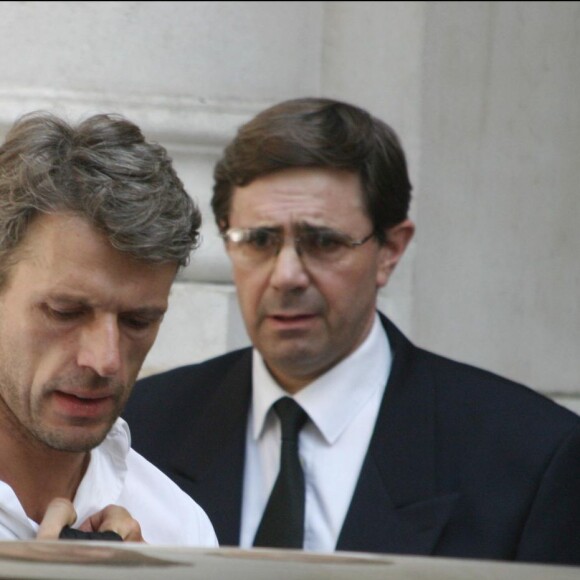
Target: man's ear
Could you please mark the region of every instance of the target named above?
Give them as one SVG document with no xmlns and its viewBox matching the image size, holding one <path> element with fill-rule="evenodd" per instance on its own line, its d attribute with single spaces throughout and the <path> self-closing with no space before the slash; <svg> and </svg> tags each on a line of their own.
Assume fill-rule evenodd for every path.
<svg viewBox="0 0 580 580">
<path fill-rule="evenodd" d="M 219 233 L 222 234 L 229 228 L 229 225 L 227 221 L 228 220 L 222 219 L 217 223 Z"/>
<path fill-rule="evenodd" d="M 386 285 L 395 267 L 402 257 L 406 249 L 414 234 L 415 229 L 415 225 L 409 218 L 388 229 L 385 234 L 386 240 L 385 244 L 380 247 L 379 251 L 377 275 L 377 287 L 380 288 Z"/>
</svg>

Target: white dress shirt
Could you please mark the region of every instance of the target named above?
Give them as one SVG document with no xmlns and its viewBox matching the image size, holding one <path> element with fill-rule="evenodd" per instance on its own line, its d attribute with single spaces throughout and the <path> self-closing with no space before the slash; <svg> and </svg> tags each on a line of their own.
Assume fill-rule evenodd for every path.
<svg viewBox="0 0 580 580">
<path fill-rule="evenodd" d="M 91 452 L 90 463 L 80 484 L 73 502 L 78 517 L 73 527 L 77 527 L 87 518 L 110 504 L 122 505 L 140 523 L 143 537 L 147 543 L 212 547 L 217 546 L 217 539 L 213 527 L 204 511 L 186 494 L 165 475 L 140 455 L 130 448 L 130 433 L 126 422 L 119 418 L 103 442 Z M 28 540 L 35 539 L 39 525 L 27 516 L 12 488 L 0 480 L 0 540 Z"/>
<path fill-rule="evenodd" d="M 386 334 L 377 315 L 370 333 L 358 349 L 337 365 L 296 394 L 294 398 L 311 417 L 299 435 L 299 453 L 304 472 L 306 489 L 304 550 L 329 552 L 334 550 L 348 509 L 369 444 L 391 366 L 391 351 Z M 289 395 L 274 381 L 258 351 L 253 352 L 253 391 L 247 431 L 240 546 L 250 548 L 278 473 L 280 454 L 280 422 L 271 406 L 280 398 Z"/>
</svg>

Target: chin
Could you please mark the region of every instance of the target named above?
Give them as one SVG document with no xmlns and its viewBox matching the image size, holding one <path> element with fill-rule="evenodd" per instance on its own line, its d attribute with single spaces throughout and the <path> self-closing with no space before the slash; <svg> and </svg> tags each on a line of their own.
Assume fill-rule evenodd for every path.
<svg viewBox="0 0 580 580">
<path fill-rule="evenodd" d="M 42 441 L 49 447 L 54 450 L 75 453 L 87 452 L 98 446 L 105 438 L 109 430 L 89 433 L 85 432 L 78 428 L 70 430 L 73 432 L 64 432 L 62 429 L 57 432 L 47 433 L 42 434 L 39 438 Z"/>
</svg>

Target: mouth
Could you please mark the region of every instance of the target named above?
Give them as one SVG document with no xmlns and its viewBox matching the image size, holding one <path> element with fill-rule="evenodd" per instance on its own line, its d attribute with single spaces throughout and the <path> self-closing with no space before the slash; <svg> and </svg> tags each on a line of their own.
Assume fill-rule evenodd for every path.
<svg viewBox="0 0 580 580">
<path fill-rule="evenodd" d="M 55 391 L 51 394 L 60 414 L 67 416 L 78 418 L 97 418 L 101 416 L 109 414 L 113 408 L 115 399 L 112 393 L 70 393 L 62 391 Z"/>
<path fill-rule="evenodd" d="M 318 318 L 317 314 L 307 313 L 282 313 L 278 314 L 272 314 L 267 317 L 271 325 L 276 329 L 286 330 L 293 329 L 306 329 L 313 325 Z"/>
<path fill-rule="evenodd" d="M 272 315 L 270 316 L 274 319 L 283 321 L 288 320 L 290 321 L 295 320 L 306 319 L 311 318 L 315 315 L 311 314 L 280 314 L 276 315 Z"/>
</svg>

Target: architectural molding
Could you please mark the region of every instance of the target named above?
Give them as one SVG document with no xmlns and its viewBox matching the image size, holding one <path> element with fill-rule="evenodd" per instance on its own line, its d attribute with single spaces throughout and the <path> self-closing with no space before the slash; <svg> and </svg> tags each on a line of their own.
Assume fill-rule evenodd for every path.
<svg viewBox="0 0 580 580">
<path fill-rule="evenodd" d="M 46 110 L 60 115 L 73 122 L 96 113 L 118 113 L 137 123 L 149 137 L 160 141 L 173 149 L 214 153 L 218 153 L 234 134 L 238 127 L 259 111 L 271 104 L 270 102 L 238 102 L 230 101 L 210 102 L 206 100 L 171 96 L 81 92 L 46 89 L 15 88 L 11 89 L 0 89 L 0 132 L 5 133 L 17 117 L 34 110 Z"/>
</svg>

